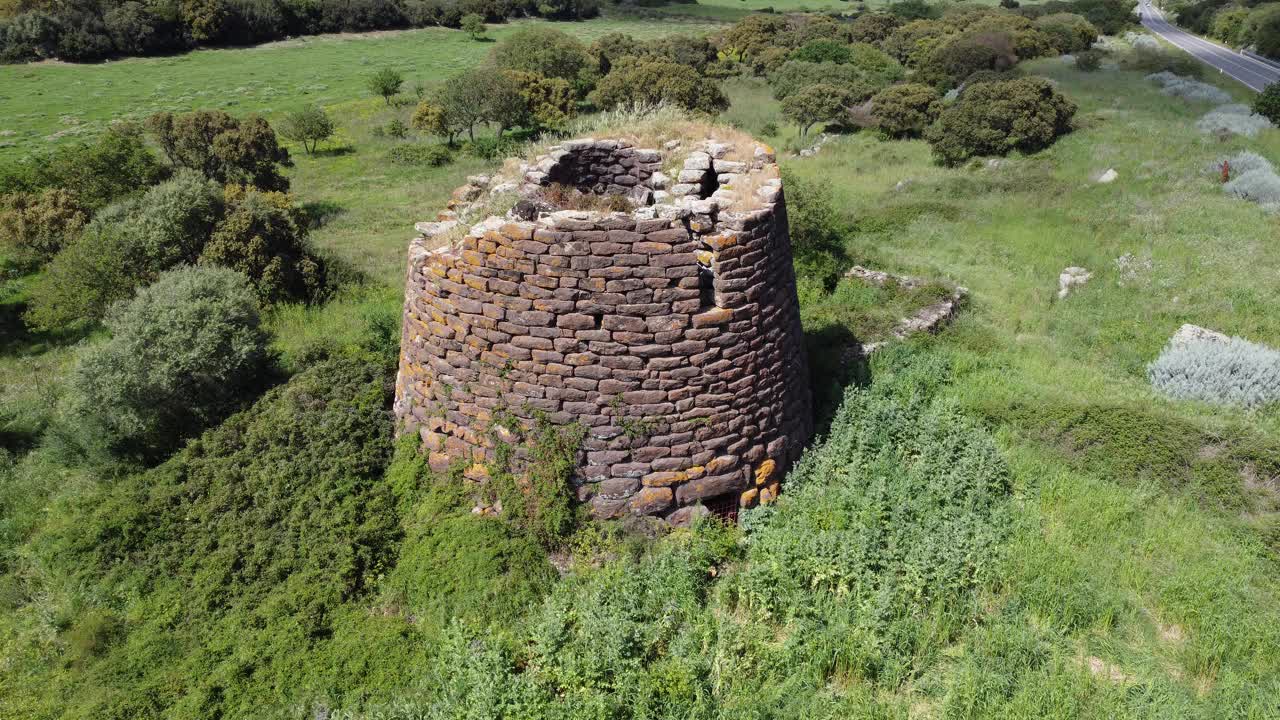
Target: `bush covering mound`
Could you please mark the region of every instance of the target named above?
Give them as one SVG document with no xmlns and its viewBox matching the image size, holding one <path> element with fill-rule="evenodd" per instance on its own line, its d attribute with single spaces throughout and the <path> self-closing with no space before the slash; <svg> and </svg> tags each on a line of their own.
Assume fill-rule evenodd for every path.
<svg viewBox="0 0 1280 720">
<path fill-rule="evenodd" d="M 936 122 L 925 134 L 938 161 L 946 165 L 956 165 L 973 156 L 1004 155 L 1012 151 L 1033 152 L 1047 147 L 1058 137 L 1070 131 L 1076 105 L 1059 93 L 1047 79 L 1028 77 L 1011 80 L 983 83 L 967 89 L 958 101 L 943 111 Z"/>
<path fill-rule="evenodd" d="M 1152 385 L 1160 392 L 1175 399 L 1200 401 L 1215 404 L 1255 408 L 1273 404 L 1280 399 L 1280 351 L 1233 336 L 1225 340 L 1199 338 L 1171 343 L 1147 368 L 1148 377 Z"/>
</svg>

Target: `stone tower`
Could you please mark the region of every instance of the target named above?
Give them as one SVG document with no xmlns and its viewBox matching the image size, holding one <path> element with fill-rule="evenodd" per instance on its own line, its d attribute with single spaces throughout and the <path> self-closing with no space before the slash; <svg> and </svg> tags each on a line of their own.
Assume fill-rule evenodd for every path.
<svg viewBox="0 0 1280 720">
<path fill-rule="evenodd" d="M 500 423 L 582 423 L 587 430 L 572 483 L 596 517 L 659 515 L 679 525 L 707 506 L 725 514 L 777 497 L 780 480 L 812 433 L 811 403 L 782 187 L 770 149 L 741 138 L 736 142 L 667 142 L 662 150 L 637 148 L 627 141 L 586 139 L 566 142 L 518 169 L 518 181 L 478 176 L 458 190 L 440 222 L 419 223 L 420 236 L 410 246 L 396 410 L 402 428 L 419 434 L 433 468 L 441 470 L 457 462 L 470 467 L 467 477 L 483 483 L 486 464 L 495 460 L 495 437 L 512 434 Z M 496 203 L 506 212 L 471 225 L 462 219 Z"/>
</svg>

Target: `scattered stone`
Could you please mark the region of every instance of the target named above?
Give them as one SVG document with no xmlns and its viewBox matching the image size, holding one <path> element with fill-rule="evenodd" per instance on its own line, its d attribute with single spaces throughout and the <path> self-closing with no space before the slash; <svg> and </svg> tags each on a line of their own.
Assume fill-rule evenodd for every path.
<svg viewBox="0 0 1280 720">
<path fill-rule="evenodd" d="M 1075 288 L 1085 285 L 1093 274 L 1084 268 L 1072 266 L 1066 268 L 1060 273 L 1058 297 L 1060 299 L 1066 298 Z"/>
<path fill-rule="evenodd" d="M 1111 167 L 1097 177 L 1096 182 L 1100 184 L 1108 184 L 1113 182 L 1118 178 L 1118 174 L 1116 170 Z"/>
<path fill-rule="evenodd" d="M 1191 324 L 1184 324 L 1175 332 L 1170 341 L 1171 346 L 1187 345 L 1199 342 L 1215 342 L 1224 344 L 1230 341 L 1230 337 L 1225 334 L 1212 330 Z"/>
</svg>

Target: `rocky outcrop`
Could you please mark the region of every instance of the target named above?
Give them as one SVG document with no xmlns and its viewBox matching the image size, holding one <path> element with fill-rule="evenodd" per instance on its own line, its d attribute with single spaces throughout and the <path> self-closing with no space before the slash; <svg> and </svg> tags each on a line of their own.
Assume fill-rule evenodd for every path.
<svg viewBox="0 0 1280 720">
<path fill-rule="evenodd" d="M 439 240 L 488 189 L 472 181 L 442 223 L 422 225 L 424 236 L 411 243 L 396 411 L 404 428 L 418 433 L 433 469 L 463 462 L 479 482 L 496 456 L 497 436 L 514 433 L 502 423 L 580 423 L 588 429 L 574 475 L 575 494 L 598 516 L 657 515 L 681 524 L 703 500 L 749 505 L 776 497 L 781 479 L 812 432 L 810 400 L 783 193 L 770 150 L 754 145 L 749 157 L 733 157 L 733 148 L 709 141 L 663 172 L 677 148 L 637 149 L 623 140 L 586 140 L 563 143 L 524 167 L 518 183 L 487 177 L 485 185 L 515 187 L 518 195 L 506 217 L 486 217 L 455 242 Z M 554 184 L 600 195 L 626 196 L 636 207 L 630 212 L 557 209 L 547 205 L 545 189 Z"/>
</svg>

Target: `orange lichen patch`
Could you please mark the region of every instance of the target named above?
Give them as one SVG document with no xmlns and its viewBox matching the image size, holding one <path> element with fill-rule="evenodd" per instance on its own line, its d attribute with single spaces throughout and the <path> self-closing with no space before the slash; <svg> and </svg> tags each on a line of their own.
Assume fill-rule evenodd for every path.
<svg viewBox="0 0 1280 720">
<path fill-rule="evenodd" d="M 666 471 L 649 473 L 642 478 L 642 484 L 647 487 L 667 487 L 685 482 L 690 479 L 687 472 Z"/>
<path fill-rule="evenodd" d="M 490 475 L 488 469 L 482 464 L 478 463 L 474 463 L 464 470 L 463 475 L 468 479 L 479 482 L 490 479 Z"/>
<path fill-rule="evenodd" d="M 761 486 L 769 481 L 776 469 L 776 462 L 772 459 L 765 459 L 757 468 L 754 474 L 756 486 Z"/>
<path fill-rule="evenodd" d="M 695 254 L 696 260 L 703 265 L 710 265 L 714 258 L 714 254 L 708 250 L 698 250 Z"/>
<path fill-rule="evenodd" d="M 779 483 L 776 482 L 764 488 L 760 492 L 760 503 L 766 505 L 774 502 L 777 498 L 779 493 L 780 487 Z"/>
<path fill-rule="evenodd" d="M 721 456 L 715 458 L 707 463 L 705 467 L 706 472 L 715 475 L 733 467 L 737 463 L 737 458 L 730 456 Z"/>
<path fill-rule="evenodd" d="M 737 245 L 738 239 L 736 235 L 726 234 L 724 235 L 710 235 L 705 238 L 705 242 L 714 249 L 720 250 Z"/>
<path fill-rule="evenodd" d="M 747 507 L 753 507 L 759 494 L 759 490 L 752 488 L 743 492 L 740 497 L 740 505 Z"/>
</svg>

